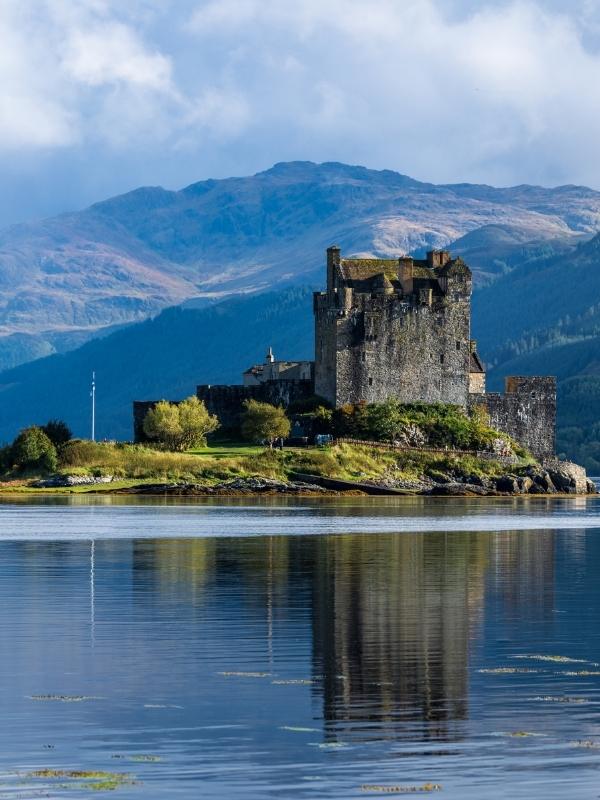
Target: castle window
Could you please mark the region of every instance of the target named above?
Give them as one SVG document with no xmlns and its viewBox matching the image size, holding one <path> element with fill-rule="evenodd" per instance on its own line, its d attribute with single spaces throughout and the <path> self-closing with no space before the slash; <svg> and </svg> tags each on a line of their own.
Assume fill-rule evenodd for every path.
<svg viewBox="0 0 600 800">
<path fill-rule="evenodd" d="M 440 364 L 444 364 L 444 354 L 440 354 Z"/>
<path fill-rule="evenodd" d="M 369 386 L 372 386 L 373 384 L 373 378 L 371 377 L 369 377 L 368 382 L 369 382 Z"/>
<path fill-rule="evenodd" d="M 361 354 L 361 359 L 364 363 L 366 359 L 366 353 L 363 351 Z"/>
<path fill-rule="evenodd" d="M 458 352 L 461 348 L 461 344 L 460 341 L 457 341 L 456 344 L 456 349 Z"/>
</svg>

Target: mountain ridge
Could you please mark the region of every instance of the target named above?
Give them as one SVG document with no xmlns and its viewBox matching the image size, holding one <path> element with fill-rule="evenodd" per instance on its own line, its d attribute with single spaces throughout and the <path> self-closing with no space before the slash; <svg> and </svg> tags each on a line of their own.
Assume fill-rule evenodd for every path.
<svg viewBox="0 0 600 800">
<path fill-rule="evenodd" d="M 37 335 L 36 350 L 61 348 L 60 335 L 86 329 L 91 337 L 107 326 L 139 321 L 157 313 L 163 308 L 199 297 L 219 298 L 240 292 L 257 292 L 320 279 L 324 249 L 334 241 L 347 253 L 390 257 L 434 247 L 446 246 L 485 226 L 501 226 L 525 243 L 561 242 L 567 248 L 600 228 L 600 193 L 586 187 L 551 187 L 527 186 L 496 188 L 485 185 L 425 183 L 391 170 L 374 170 L 358 165 L 297 161 L 279 163 L 254 175 L 192 182 L 179 191 L 147 186 L 96 203 L 81 211 L 70 212 L 36 222 L 22 223 L 0 231 L 0 369 L 27 355 L 6 338 L 14 334 Z M 474 267 L 477 281 L 492 281 L 507 264 L 486 264 L 483 252 Z"/>
</svg>

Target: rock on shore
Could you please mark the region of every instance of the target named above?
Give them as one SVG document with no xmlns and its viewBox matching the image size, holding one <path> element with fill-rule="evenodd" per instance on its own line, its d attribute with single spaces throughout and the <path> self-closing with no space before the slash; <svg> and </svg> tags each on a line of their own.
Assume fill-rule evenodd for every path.
<svg viewBox="0 0 600 800">
<path fill-rule="evenodd" d="M 116 489 L 114 493 L 123 494 L 163 495 L 176 496 L 231 496 L 264 495 L 268 496 L 289 494 L 296 495 L 306 495 L 337 494 L 317 485 L 301 482 L 287 482 L 274 479 L 258 477 L 236 478 L 235 479 L 210 486 L 201 484 L 187 483 L 170 484 L 166 483 L 148 484 L 142 484 L 132 487 Z"/>
<path fill-rule="evenodd" d="M 30 484 L 33 488 L 66 488 L 70 487 L 103 484 L 107 484 L 113 482 L 113 476 L 68 475 L 62 474 L 56 474 L 44 479 L 38 480 Z"/>
<path fill-rule="evenodd" d="M 420 480 L 409 480 L 390 478 L 382 482 L 358 483 L 321 479 L 317 476 L 305 476 L 298 474 L 295 480 L 286 481 L 256 476 L 236 478 L 213 485 L 194 483 L 144 483 L 129 487 L 112 489 L 112 493 L 179 496 L 332 495 L 343 493 L 375 494 L 395 494 L 403 492 L 417 495 L 452 496 L 493 496 L 575 494 L 579 495 L 596 494 L 597 490 L 594 482 L 587 478 L 584 468 L 572 463 L 554 459 L 541 465 L 530 466 L 518 475 L 509 473 L 496 477 L 453 473 L 440 476 L 435 480 L 425 477 Z M 36 488 L 58 488 L 89 485 L 92 492 L 95 484 L 107 484 L 113 480 L 109 475 L 101 477 L 69 475 L 56 475 L 30 484 Z"/>
<path fill-rule="evenodd" d="M 401 480 L 389 481 L 390 488 L 399 488 L 411 490 L 418 494 L 425 494 L 437 496 L 472 496 L 573 494 L 584 495 L 597 493 L 596 484 L 586 476 L 585 468 L 573 463 L 554 459 L 541 465 L 530 466 L 519 475 L 509 473 L 496 477 L 484 477 L 477 475 L 467 475 L 449 474 L 435 480 L 425 478 L 420 481 L 407 481 Z"/>
</svg>

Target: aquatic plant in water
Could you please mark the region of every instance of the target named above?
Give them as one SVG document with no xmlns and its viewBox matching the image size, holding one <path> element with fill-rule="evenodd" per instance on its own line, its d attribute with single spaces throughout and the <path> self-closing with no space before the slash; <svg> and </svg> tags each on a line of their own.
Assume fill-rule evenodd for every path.
<svg viewBox="0 0 600 800">
<path fill-rule="evenodd" d="M 136 783 L 133 776 L 129 774 L 95 770 L 70 770 L 50 768 L 46 768 L 25 773 L 22 777 L 26 779 L 50 779 L 55 787 L 66 788 L 80 788 L 92 791 L 112 791 L 124 785 L 132 785 Z M 53 783 L 60 780 L 69 782 L 65 784 Z"/>
<path fill-rule="evenodd" d="M 558 671 L 554 674 L 560 675 L 567 676 L 600 676 L 600 671 L 595 671 L 582 670 L 578 671 Z"/>
<path fill-rule="evenodd" d="M 442 790 L 442 785 L 435 783 L 424 783 L 426 784 L 412 786 L 394 785 L 389 786 L 376 784 L 363 784 L 361 787 L 361 792 L 397 794 L 405 794 L 428 793 Z"/>
<path fill-rule="evenodd" d="M 519 654 L 511 657 L 521 659 L 526 659 L 560 663 L 580 663 L 598 667 L 600 664 L 583 659 L 572 658 L 567 656 L 555 655 L 531 654 Z"/>
<path fill-rule="evenodd" d="M 527 698 L 527 700 L 535 701 L 552 702 L 561 703 L 584 704 L 589 702 L 587 698 L 576 697 L 568 696 L 536 696 L 534 697 Z"/>
<path fill-rule="evenodd" d="M 578 740 L 570 743 L 572 747 L 578 747 L 588 749 L 600 749 L 600 743 L 592 740 Z"/>
<path fill-rule="evenodd" d="M 101 698 L 94 696 L 82 696 L 76 695 L 72 696 L 66 695 L 32 695 L 27 697 L 27 699 L 40 702 L 54 702 L 75 703 L 89 701 L 100 700 Z"/>
<path fill-rule="evenodd" d="M 540 670 L 532 668 L 503 667 L 502 667 L 496 668 L 487 668 L 479 669 L 478 672 L 484 674 L 520 674 L 539 673 Z"/>
<path fill-rule="evenodd" d="M 253 672 L 231 671 L 223 671 L 216 674 L 225 677 L 240 677 L 261 678 L 265 678 L 272 677 L 271 673 L 263 672 Z"/>
</svg>

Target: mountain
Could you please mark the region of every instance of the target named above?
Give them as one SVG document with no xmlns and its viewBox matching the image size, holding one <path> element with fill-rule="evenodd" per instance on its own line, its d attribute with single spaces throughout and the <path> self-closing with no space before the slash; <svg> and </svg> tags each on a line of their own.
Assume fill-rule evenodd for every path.
<svg viewBox="0 0 600 800">
<path fill-rule="evenodd" d="M 53 351 L 64 351 L 102 329 L 150 317 L 163 308 L 199 297 L 221 298 L 226 295 L 267 290 L 321 279 L 325 247 L 336 241 L 346 253 L 393 256 L 456 242 L 457 250 L 471 259 L 479 284 L 489 282 L 534 256 L 570 252 L 580 239 L 592 236 L 600 227 L 600 193 L 583 187 L 567 186 L 549 189 L 527 185 L 503 189 L 468 184 L 438 185 L 420 182 L 388 170 L 379 171 L 336 163 L 287 162 L 250 177 L 201 181 L 176 192 L 148 186 L 94 205 L 90 208 L 41 221 L 13 226 L 0 232 L 0 370 Z"/>
<path fill-rule="evenodd" d="M 549 330 L 561 328 L 562 335 L 582 335 L 586 329 L 600 321 L 596 316 L 600 302 L 600 234 L 590 240 L 581 243 L 567 253 L 540 255 L 523 262 L 514 270 L 499 278 L 492 284 L 477 290 L 474 306 L 473 321 L 481 347 L 495 364 L 501 360 L 500 352 L 509 341 L 525 340 L 535 335 L 548 335 Z"/>
</svg>

